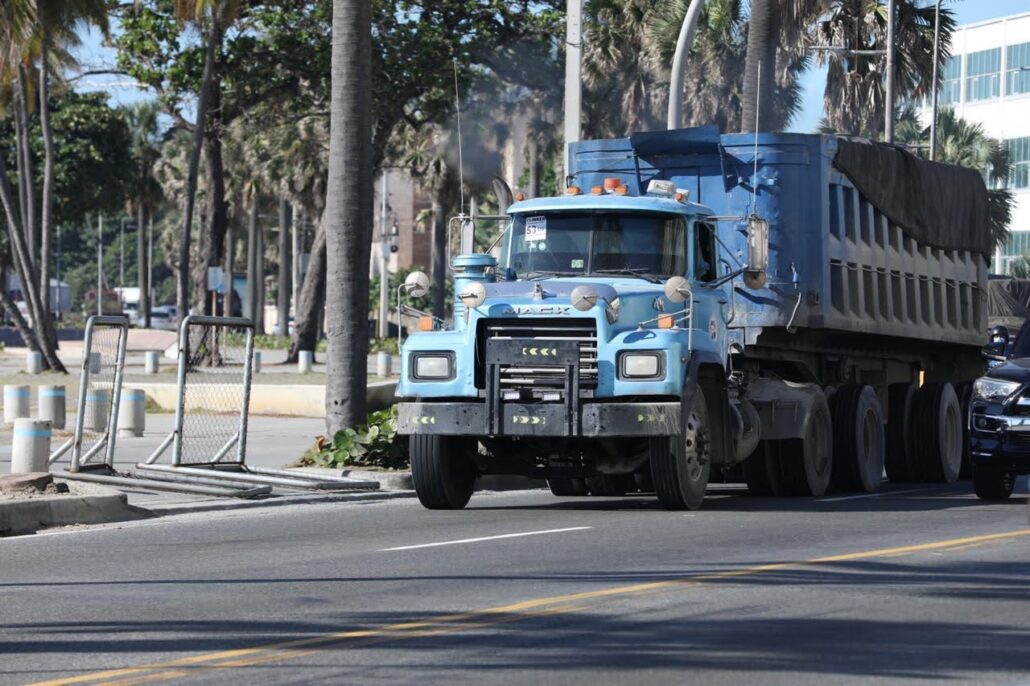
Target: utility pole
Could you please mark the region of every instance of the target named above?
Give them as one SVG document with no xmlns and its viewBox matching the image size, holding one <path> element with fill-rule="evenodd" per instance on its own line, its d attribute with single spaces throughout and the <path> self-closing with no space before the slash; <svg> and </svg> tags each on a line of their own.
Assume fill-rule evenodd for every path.
<svg viewBox="0 0 1030 686">
<path fill-rule="evenodd" d="M 124 215 L 120 220 L 119 243 L 119 287 L 124 287 L 124 240 L 125 218 Z"/>
<path fill-rule="evenodd" d="M 582 0 L 567 0 L 567 27 L 565 77 L 564 147 L 563 167 L 566 183 L 569 176 L 570 164 L 568 148 L 569 144 L 579 141 L 581 136 L 582 57 Z"/>
<path fill-rule="evenodd" d="M 691 0 L 678 36 L 671 73 L 669 100 L 667 115 L 667 130 L 680 128 L 682 120 L 682 107 L 685 63 L 699 19 L 700 12 L 704 5 L 704 0 Z"/>
<path fill-rule="evenodd" d="M 888 0 L 887 49 L 885 120 L 885 143 L 894 144 L 894 120 L 895 84 L 895 0 Z"/>
<path fill-rule="evenodd" d="M 389 278 L 388 266 L 389 250 L 388 208 L 388 170 L 384 168 L 382 173 L 381 194 L 380 237 L 380 265 L 379 270 L 380 282 L 379 315 L 379 329 L 378 334 L 380 339 L 386 339 L 389 333 L 388 324 Z"/>
<path fill-rule="evenodd" d="M 58 318 L 62 318 L 62 301 L 61 276 L 61 225 L 59 221 L 56 225 L 56 263 L 55 270 L 57 297 L 57 314 Z M 49 289 L 49 284 L 46 285 Z"/>
<path fill-rule="evenodd" d="M 147 302 L 148 306 L 143 314 L 144 318 L 144 327 L 149 328 L 151 324 L 151 309 L 154 305 L 153 297 L 154 293 L 153 282 L 153 222 L 152 213 L 148 213 L 148 233 L 147 238 L 148 244 L 147 249 L 148 253 L 147 258 L 147 279 L 146 284 L 148 297 Z"/>
<path fill-rule="evenodd" d="M 935 8 L 934 42 L 932 94 L 932 118 L 930 128 L 930 147 L 929 156 L 931 161 L 936 160 L 938 110 L 939 104 L 939 71 L 940 49 L 939 43 L 940 39 L 940 16 L 941 0 L 937 0 Z"/>
</svg>

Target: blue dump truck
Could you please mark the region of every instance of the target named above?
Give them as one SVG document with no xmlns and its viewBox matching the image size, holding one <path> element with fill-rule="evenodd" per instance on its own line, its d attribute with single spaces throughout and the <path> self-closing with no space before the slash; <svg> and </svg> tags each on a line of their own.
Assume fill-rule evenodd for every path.
<svg viewBox="0 0 1030 686">
<path fill-rule="evenodd" d="M 436 323 L 406 339 L 401 356 L 399 433 L 409 434 L 412 474 L 418 497 L 428 509 L 464 508 L 479 474 L 513 474 L 545 478 L 556 495 L 651 493 L 668 509 L 698 509 L 710 481 L 741 481 L 756 495 L 822 495 L 828 491 L 873 491 L 886 473 L 892 481 L 955 481 L 965 467 L 965 412 L 973 381 L 982 371 L 985 286 L 990 245 L 986 187 L 975 171 L 927 162 L 893 146 L 823 135 L 723 135 L 709 126 L 573 144 L 565 195 L 514 202 L 498 253 L 456 256 L 454 324 Z"/>
</svg>

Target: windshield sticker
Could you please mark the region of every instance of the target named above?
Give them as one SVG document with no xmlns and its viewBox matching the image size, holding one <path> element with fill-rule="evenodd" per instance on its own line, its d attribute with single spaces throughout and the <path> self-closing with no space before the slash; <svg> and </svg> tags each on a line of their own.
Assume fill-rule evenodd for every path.
<svg viewBox="0 0 1030 686">
<path fill-rule="evenodd" d="M 542 216 L 526 217 L 524 238 L 526 242 L 540 241 L 546 239 L 546 230 L 547 228 L 546 217 Z"/>
<path fill-rule="evenodd" d="M 583 269 L 585 265 L 585 261 L 582 259 L 572 259 L 571 262 L 570 268 L 575 269 Z"/>
</svg>

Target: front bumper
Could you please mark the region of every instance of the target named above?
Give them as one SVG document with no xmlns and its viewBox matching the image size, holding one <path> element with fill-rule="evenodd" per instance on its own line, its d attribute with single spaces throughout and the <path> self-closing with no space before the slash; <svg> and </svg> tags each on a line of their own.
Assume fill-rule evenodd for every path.
<svg viewBox="0 0 1030 686">
<path fill-rule="evenodd" d="M 975 402 L 970 415 L 970 455 L 973 463 L 987 465 L 1020 474 L 1030 474 L 1030 415 L 1016 415 L 994 414 L 999 408 Z"/>
<path fill-rule="evenodd" d="M 490 431 L 491 424 L 487 402 L 427 402 L 415 401 L 398 403 L 398 433 L 468 436 L 613 437 L 639 437 L 673 435 L 679 432 L 680 403 L 676 402 L 582 402 L 570 413 L 565 403 L 535 403 L 531 404 L 503 403 L 497 406 L 496 431 Z"/>
</svg>

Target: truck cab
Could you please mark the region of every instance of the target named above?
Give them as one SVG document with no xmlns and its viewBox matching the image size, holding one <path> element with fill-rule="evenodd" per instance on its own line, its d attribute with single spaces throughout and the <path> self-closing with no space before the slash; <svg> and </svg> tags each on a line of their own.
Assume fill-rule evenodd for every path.
<svg viewBox="0 0 1030 686">
<path fill-rule="evenodd" d="M 728 256 L 721 255 L 712 212 L 668 183 L 652 183 L 647 194 L 632 197 L 617 177 L 587 191 L 574 187 L 562 197 L 527 200 L 512 204 L 499 260 L 485 254 L 456 257 L 454 326 L 411 335 L 403 345 L 398 430 L 411 434 L 412 470 L 419 496 L 428 507 L 461 507 L 469 498 L 473 478 L 479 473 L 513 473 L 547 479 L 556 493 L 622 493 L 641 486 L 651 491 L 650 459 L 673 452 L 671 437 L 679 435 L 685 386 L 707 364 L 723 395 L 728 351 L 727 325 L 732 317 L 729 286 L 733 271 Z M 708 421 L 694 428 L 691 473 L 666 475 L 691 479 L 695 488 L 682 489 L 680 506 L 692 506 L 703 494 L 713 448 Z"/>
</svg>

